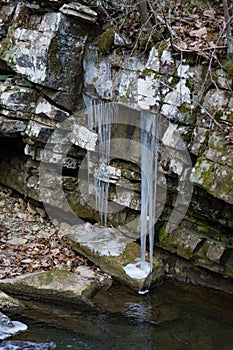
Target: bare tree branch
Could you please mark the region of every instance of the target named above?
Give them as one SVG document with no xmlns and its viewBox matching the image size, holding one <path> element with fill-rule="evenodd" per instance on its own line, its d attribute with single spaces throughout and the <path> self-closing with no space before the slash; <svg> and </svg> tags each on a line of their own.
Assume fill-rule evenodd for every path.
<svg viewBox="0 0 233 350">
<path fill-rule="evenodd" d="M 138 2 L 137 6 L 140 17 L 141 24 L 144 25 L 145 25 L 145 29 L 149 31 L 148 32 L 152 29 L 152 25 L 151 24 L 149 20 L 148 22 L 148 14 L 149 10 L 148 5 L 148 1 L 143 1 L 139 3 Z"/>
<path fill-rule="evenodd" d="M 227 44 L 227 53 L 229 57 L 233 57 L 233 39 L 231 27 L 231 19 L 229 13 L 228 1 L 227 0 L 223 0 L 224 17 L 225 19 L 226 26 Z"/>
</svg>

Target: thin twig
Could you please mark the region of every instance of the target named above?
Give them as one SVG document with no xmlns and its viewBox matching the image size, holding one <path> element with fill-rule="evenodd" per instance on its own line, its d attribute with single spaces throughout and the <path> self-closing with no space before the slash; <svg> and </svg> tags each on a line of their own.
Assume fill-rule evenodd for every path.
<svg viewBox="0 0 233 350">
<path fill-rule="evenodd" d="M 233 39 L 231 27 L 231 19 L 229 13 L 228 5 L 228 1 L 227 0 L 223 0 L 224 18 L 225 18 L 226 26 L 227 44 L 227 50 L 228 56 L 232 56 L 233 54 Z"/>
</svg>

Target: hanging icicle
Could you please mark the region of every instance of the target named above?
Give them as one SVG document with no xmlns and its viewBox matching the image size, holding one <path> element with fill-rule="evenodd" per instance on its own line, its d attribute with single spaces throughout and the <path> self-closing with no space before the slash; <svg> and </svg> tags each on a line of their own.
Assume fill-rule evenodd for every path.
<svg viewBox="0 0 233 350">
<path fill-rule="evenodd" d="M 96 206 L 100 214 L 100 223 L 106 226 L 107 222 L 108 198 L 109 176 L 110 147 L 111 141 L 111 134 L 112 126 L 117 124 L 118 120 L 118 116 L 114 104 L 95 100 L 89 97 L 85 96 L 84 101 L 88 109 L 88 119 L 87 121 L 89 130 L 97 130 L 98 136 L 98 164 L 95 170 L 94 175 L 94 183 L 96 194 Z M 90 162 L 90 152 L 87 152 L 88 180 L 89 184 Z"/>
<path fill-rule="evenodd" d="M 141 244 L 141 269 L 147 269 L 149 264 L 150 272 L 152 274 L 153 260 L 154 234 L 155 214 L 156 197 L 157 187 L 157 177 L 159 138 L 159 116 L 150 113 L 142 112 L 140 114 L 140 125 L 141 147 L 141 215 L 140 222 Z M 146 248 L 147 236 L 149 233 L 149 263 L 146 260 Z"/>
<path fill-rule="evenodd" d="M 139 289 L 138 293 L 143 294 L 148 293 L 152 277 L 153 261 L 154 235 L 154 230 L 156 206 L 157 189 L 158 167 L 159 132 L 160 120 L 159 116 L 150 113 L 142 112 L 140 114 L 140 128 L 141 150 L 141 206 L 140 227 L 141 249 L 141 258 L 139 269 L 138 266 L 138 262 L 129 264 L 124 267 L 125 272 L 132 278 L 146 280 L 147 284 L 147 288 L 143 289 Z M 149 263 L 146 259 L 146 254 L 147 238 L 149 235 Z"/>
</svg>

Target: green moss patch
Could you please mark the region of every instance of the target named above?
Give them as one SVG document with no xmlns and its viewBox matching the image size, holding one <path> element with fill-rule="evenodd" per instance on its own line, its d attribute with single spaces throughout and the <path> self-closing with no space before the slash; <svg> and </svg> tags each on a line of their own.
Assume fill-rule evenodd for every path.
<svg viewBox="0 0 233 350">
<path fill-rule="evenodd" d="M 113 47 L 114 43 L 114 38 L 115 32 L 112 30 L 108 30 L 101 34 L 101 35 L 99 38 L 98 44 L 99 52 L 105 54 L 111 53 L 110 52 Z"/>
</svg>

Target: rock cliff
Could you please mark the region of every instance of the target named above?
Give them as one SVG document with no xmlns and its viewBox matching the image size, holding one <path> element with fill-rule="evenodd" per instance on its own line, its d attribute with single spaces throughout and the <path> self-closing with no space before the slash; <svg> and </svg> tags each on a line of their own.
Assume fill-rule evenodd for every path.
<svg viewBox="0 0 233 350">
<path fill-rule="evenodd" d="M 107 223 L 119 228 L 124 234 L 137 239 L 139 230 L 141 165 L 140 118 L 142 114 L 160 119 L 157 194 L 155 218 L 156 245 L 191 261 L 194 264 L 233 278 L 233 240 L 232 236 L 233 222 L 233 143 L 232 139 L 233 117 L 232 70 L 228 68 L 231 60 L 220 60 L 211 66 L 207 63 L 191 60 L 182 53 L 177 54 L 167 41 L 159 41 L 146 52 L 140 54 L 127 48 L 126 39 L 114 30 L 106 30 L 101 24 L 97 1 L 28 1 L 0 0 L 0 49 L 0 182 L 37 201 L 42 201 L 49 211 L 59 209 L 59 215 L 70 221 L 88 220 L 92 222 L 100 221 L 101 215 L 96 206 L 93 179 L 99 155 L 99 144 L 109 141 L 100 137 L 110 131 L 103 127 L 107 122 L 101 115 L 115 115 L 111 121 L 111 144 L 108 194 L 110 199 Z"/>
</svg>

